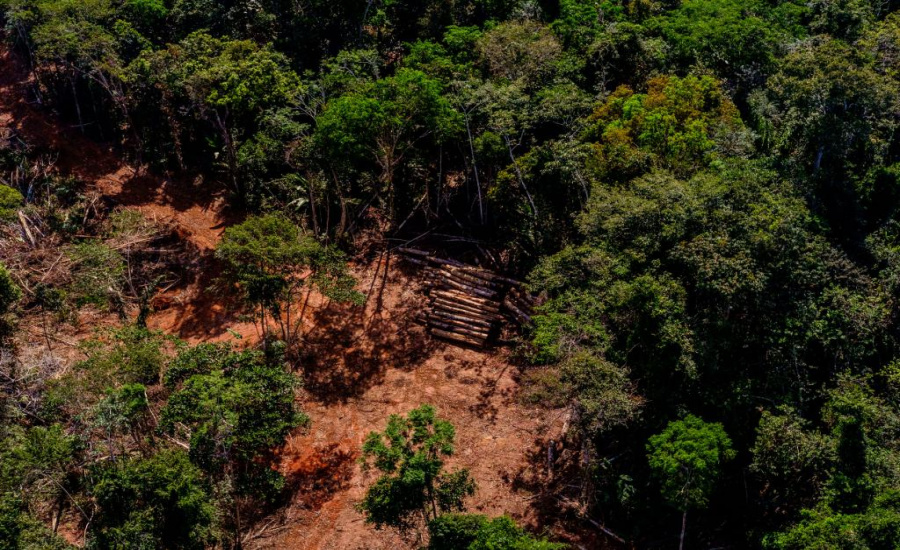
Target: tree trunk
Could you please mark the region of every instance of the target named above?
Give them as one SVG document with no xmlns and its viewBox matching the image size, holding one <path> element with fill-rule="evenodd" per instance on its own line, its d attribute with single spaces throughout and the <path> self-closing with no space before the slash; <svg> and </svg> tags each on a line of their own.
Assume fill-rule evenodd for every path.
<svg viewBox="0 0 900 550">
<path fill-rule="evenodd" d="M 682 523 L 679 546 L 679 550 L 683 550 L 684 544 L 684 540 L 686 529 L 686 523 L 687 511 L 686 508 L 683 512 Z"/>
<path fill-rule="evenodd" d="M 77 117 L 78 121 L 79 129 L 82 134 L 85 132 L 84 127 L 79 99 L 78 96 L 74 77 L 69 76 L 69 80 L 70 84 L 73 95 L 73 100 L 76 110 Z"/>
<path fill-rule="evenodd" d="M 223 118 L 216 110 L 213 110 L 216 125 L 217 125 L 225 144 L 227 162 L 229 169 L 229 174 L 233 188 L 236 193 L 241 194 L 242 188 L 238 178 L 237 153 L 236 146 L 230 132 L 226 121 L 228 117 L 227 112 Z"/>
<path fill-rule="evenodd" d="M 482 199 L 482 192 L 474 148 L 468 113 L 464 113 L 466 129 L 467 133 L 471 157 L 472 159 L 473 171 L 477 189 L 479 209 L 480 221 L 482 225 L 485 223 L 485 216 Z"/>
<path fill-rule="evenodd" d="M 504 139 L 506 143 L 511 161 L 512 161 L 514 169 L 521 187 L 524 191 L 531 207 L 534 216 L 537 217 L 538 214 L 534 202 L 530 193 L 526 186 L 516 159 L 513 153 L 511 143 L 508 136 L 504 133 Z"/>
<path fill-rule="evenodd" d="M 309 190 L 310 210 L 311 218 L 314 234 L 314 235 L 318 240 L 320 232 L 318 221 L 318 217 L 316 204 L 315 195 L 312 182 L 310 180 L 309 186 Z"/>
</svg>

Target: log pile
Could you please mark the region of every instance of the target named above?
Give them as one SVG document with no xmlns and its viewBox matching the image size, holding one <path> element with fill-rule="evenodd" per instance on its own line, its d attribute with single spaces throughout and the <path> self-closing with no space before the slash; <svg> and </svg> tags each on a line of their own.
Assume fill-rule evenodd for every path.
<svg viewBox="0 0 900 550">
<path fill-rule="evenodd" d="M 489 270 L 453 260 L 436 257 L 426 251 L 408 248 L 398 248 L 408 262 L 422 266 L 428 301 L 427 305 L 416 319 L 425 324 L 432 335 L 452 342 L 466 344 L 481 348 L 497 337 L 507 321 L 517 325 L 526 325 L 530 323 L 535 300 L 523 287 L 522 283 Z"/>
</svg>

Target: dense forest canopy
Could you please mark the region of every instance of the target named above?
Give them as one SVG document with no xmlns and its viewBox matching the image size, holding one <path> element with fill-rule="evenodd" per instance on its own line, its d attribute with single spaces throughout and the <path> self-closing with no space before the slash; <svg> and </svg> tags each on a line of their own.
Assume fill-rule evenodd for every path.
<svg viewBox="0 0 900 550">
<path fill-rule="evenodd" d="M 359 232 L 451 234 L 492 249 L 506 271 L 524 278 L 544 302 L 514 352 L 525 365 L 523 399 L 547 407 L 569 407 L 576 484 L 544 488 L 579 503 L 587 517 L 641 547 L 699 547 L 900 548 L 900 5 L 891 0 L 201 0 L 0 0 L 5 40 L 32 72 L 34 100 L 90 136 L 156 171 L 206 176 L 227 189 L 230 204 L 251 218 L 227 232 L 217 252 L 227 278 L 263 325 L 288 313 L 259 351 L 180 342 L 136 324 L 98 338 L 63 381 L 32 382 L 12 374 L 4 385 L 0 453 L 0 548 L 58 548 L 65 544 L 47 534 L 47 509 L 78 507 L 86 523 L 85 542 L 95 548 L 241 546 L 241 507 L 276 506 L 284 482 L 264 462 L 289 431 L 309 421 L 292 400 L 296 377 L 282 367 L 303 357 L 303 344 L 289 313 L 311 287 L 341 302 L 362 303 L 345 263 Z M 476 491 L 466 472 L 442 473 L 442 456 L 452 454 L 453 429 L 425 408 L 390 419 L 386 434 L 372 434 L 364 452 L 385 473 L 361 505 L 376 526 L 406 526 L 411 514 L 425 514 L 433 548 L 556 548 L 556 544 L 529 536 L 509 520 L 459 514 L 461 498 Z M 0 268 L 0 309 L 11 327 L 18 307 L 55 315 L 63 302 L 110 304 L 110 289 L 126 293 L 114 219 L 97 230 L 103 239 L 71 244 L 74 278 L 65 289 L 45 285 L 25 298 L 6 268 Z M 7 146 L 0 154 L 0 218 L 12 220 L 23 202 L 55 213 L 55 231 L 72 236 L 80 212 L 68 182 L 22 186 L 9 177 L 25 154 Z M 163 409 L 147 404 L 165 393 Z M 136 300 L 154 289 L 130 289 Z"/>
</svg>

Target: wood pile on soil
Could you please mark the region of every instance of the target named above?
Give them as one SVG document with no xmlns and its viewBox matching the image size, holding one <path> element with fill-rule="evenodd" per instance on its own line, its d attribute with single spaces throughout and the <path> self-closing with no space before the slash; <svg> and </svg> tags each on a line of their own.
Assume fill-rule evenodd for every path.
<svg viewBox="0 0 900 550">
<path fill-rule="evenodd" d="M 489 270 L 450 259 L 439 258 L 424 250 L 398 247 L 397 252 L 403 254 L 405 260 L 416 265 L 422 266 L 428 303 L 415 320 L 426 325 L 433 336 L 456 343 L 482 348 L 495 340 L 507 323 L 517 326 L 530 324 L 536 298 L 525 290 L 522 283 Z"/>
</svg>

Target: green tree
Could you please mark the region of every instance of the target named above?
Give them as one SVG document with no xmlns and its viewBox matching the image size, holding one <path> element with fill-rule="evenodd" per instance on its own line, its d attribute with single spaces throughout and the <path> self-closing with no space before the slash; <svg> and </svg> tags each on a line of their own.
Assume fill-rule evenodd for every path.
<svg viewBox="0 0 900 550">
<path fill-rule="evenodd" d="M 19 191 L 6 185 L 0 185 L 0 218 L 4 221 L 10 221 L 16 218 L 17 211 L 23 206 L 24 198 Z"/>
<path fill-rule="evenodd" d="M 857 240 L 860 231 L 869 229 L 897 208 L 895 175 L 885 168 L 895 163 L 896 131 L 900 117 L 900 84 L 875 70 L 867 53 L 840 41 L 822 37 L 805 42 L 782 61 L 780 70 L 769 79 L 766 89 L 755 92 L 751 98 L 761 136 L 784 157 L 789 168 L 812 185 L 834 235 L 840 240 L 849 243 Z"/>
<path fill-rule="evenodd" d="M 184 452 L 163 450 L 148 458 L 128 459 L 119 464 L 113 463 L 97 469 L 91 489 L 99 508 L 88 542 L 89 548 L 131 548 L 147 550 L 161 548 L 205 548 L 214 541 L 213 532 L 215 513 L 209 490 L 200 470 L 192 464 Z"/>
<path fill-rule="evenodd" d="M 13 279 L 7 268 L 0 263 L 0 315 L 7 313 L 21 298 L 22 294 L 20 289 Z"/>
<path fill-rule="evenodd" d="M 333 247 L 322 245 L 312 237 L 303 235 L 295 223 L 283 216 L 271 214 L 263 216 L 250 217 L 243 223 L 227 228 L 216 250 L 216 255 L 225 265 L 225 280 L 238 286 L 248 304 L 255 308 L 265 339 L 269 333 L 269 317 L 279 326 L 281 339 L 287 344 L 289 353 L 295 353 L 301 329 L 306 301 L 299 300 L 304 290 L 308 295 L 314 288 L 327 297 L 340 302 L 361 303 L 362 295 L 354 290 L 357 281 L 350 275 L 343 254 Z"/>
<path fill-rule="evenodd" d="M 662 36 L 671 47 L 669 55 L 673 68 L 684 68 L 697 64 L 740 86 L 742 92 L 746 93 L 760 85 L 775 66 L 777 56 L 784 44 L 793 37 L 778 24 L 779 13 L 785 10 L 784 6 L 775 7 L 765 2 L 730 0 L 688 0 L 679 4 L 677 9 L 653 18 L 645 23 L 649 30 Z"/>
<path fill-rule="evenodd" d="M 463 509 L 463 499 L 475 493 L 475 483 L 466 469 L 444 472 L 444 458 L 453 454 L 454 448 L 455 430 L 452 424 L 437 417 L 435 409 L 429 405 L 422 405 L 405 416 L 391 415 L 384 432 L 371 432 L 364 443 L 362 460 L 365 467 L 373 467 L 383 473 L 371 487 L 357 507 L 366 515 L 366 521 L 380 527 L 387 525 L 403 530 L 411 528 L 420 516 L 427 522 L 438 517 L 440 513 Z"/>
<path fill-rule="evenodd" d="M 206 469 L 216 471 L 231 460 L 242 461 L 245 466 L 255 459 L 266 456 L 269 451 L 279 445 L 290 430 L 308 421 L 307 417 L 298 411 L 294 402 L 294 391 L 300 380 L 284 371 L 281 364 L 267 362 L 262 354 L 256 351 L 222 353 L 212 361 L 195 363 L 197 367 L 193 372 L 182 370 L 177 378 L 167 378 L 169 385 L 178 384 L 160 415 L 160 429 L 169 433 L 186 433 L 190 440 L 192 459 Z"/>
<path fill-rule="evenodd" d="M 813 505 L 827 481 L 829 471 L 834 458 L 834 441 L 814 430 L 794 409 L 783 407 L 775 411 L 763 411 L 756 432 L 756 438 L 751 450 L 753 460 L 750 465 L 751 471 L 760 476 L 765 488 L 763 496 L 774 508 L 787 509 L 797 509 Z"/>
<path fill-rule="evenodd" d="M 688 509 L 705 506 L 726 462 L 732 460 L 736 455 L 731 442 L 721 424 L 705 422 L 696 416 L 690 415 L 681 420 L 670 422 L 663 432 L 649 438 L 647 445 L 648 460 L 651 469 L 660 483 L 664 498 L 683 513 L 679 548 L 683 548 Z"/>
<path fill-rule="evenodd" d="M 428 143 L 439 144 L 458 132 L 461 119 L 444 96 L 442 84 L 420 71 L 402 68 L 394 75 L 363 86 L 330 102 L 316 121 L 315 142 L 326 162 L 334 184 L 334 190 L 340 198 L 341 214 L 337 232 L 342 235 L 350 223 L 348 207 L 349 179 L 356 174 L 346 170 L 354 165 L 359 169 L 367 169 L 373 164 L 378 173 L 378 185 L 370 191 L 382 201 L 394 221 L 405 212 L 398 211 L 398 200 L 408 201 L 420 191 L 410 182 L 397 180 L 399 169 L 416 154 L 417 148 L 424 148 Z"/>
<path fill-rule="evenodd" d="M 183 349 L 173 363 L 173 370 L 166 378 L 166 385 L 175 389 L 159 416 L 159 430 L 170 437 L 188 441 L 190 460 L 215 481 L 213 493 L 223 512 L 224 526 L 239 539 L 248 514 L 252 518 L 282 496 L 286 481 L 272 466 L 273 454 L 290 431 L 309 422 L 309 418 L 298 409 L 295 400 L 295 390 L 300 381 L 286 370 L 276 349 L 270 349 L 267 358 L 262 352 L 254 350 L 234 352 L 224 345 L 202 344 L 198 347 Z"/>
<path fill-rule="evenodd" d="M 649 80 L 647 94 L 636 93 L 626 86 L 617 88 L 589 117 L 584 139 L 596 142 L 594 156 L 590 161 L 599 179 L 611 182 L 623 181 L 641 174 L 654 167 L 668 169 L 680 176 L 689 176 L 721 156 L 747 155 L 753 148 L 736 107 L 725 94 L 719 81 L 709 76 L 690 76 L 683 78 L 672 76 L 659 76 Z"/>
<path fill-rule="evenodd" d="M 567 547 L 563 544 L 553 543 L 541 538 L 532 537 L 520 527 L 510 518 L 505 516 L 489 519 L 485 516 L 472 514 L 450 513 L 436 517 L 429 522 L 429 550 L 561 550 Z"/>
<path fill-rule="evenodd" d="M 131 96 L 144 101 L 142 108 L 149 109 L 149 116 L 163 116 L 170 126 L 169 136 L 177 162 L 181 168 L 186 167 L 183 148 L 187 120 L 177 115 L 180 109 L 186 109 L 206 125 L 199 129 L 215 140 L 214 155 L 222 154 L 232 188 L 239 198 L 246 192 L 243 182 L 239 154 L 242 142 L 254 135 L 262 114 L 271 110 L 289 107 L 296 104 L 297 91 L 300 87 L 299 77 L 287 67 L 287 61 L 281 54 L 248 40 L 222 40 L 199 30 L 165 49 L 145 53 L 128 66 L 127 82 L 137 90 Z M 154 130 L 159 122 L 155 120 L 147 129 Z"/>
</svg>

